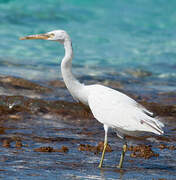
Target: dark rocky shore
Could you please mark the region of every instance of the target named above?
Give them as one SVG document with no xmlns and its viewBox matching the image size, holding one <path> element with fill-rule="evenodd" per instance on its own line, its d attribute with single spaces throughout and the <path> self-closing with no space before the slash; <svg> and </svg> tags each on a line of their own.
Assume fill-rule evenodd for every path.
<svg viewBox="0 0 176 180">
<path fill-rule="evenodd" d="M 88 173 L 96 175 L 100 172 L 96 168 L 98 164 L 103 146 L 104 133 L 103 126 L 94 119 L 89 109 L 84 107 L 80 104 L 74 102 L 67 91 L 63 82 L 58 80 L 47 82 L 32 82 L 24 79 L 6 76 L 0 76 L 0 138 L 1 146 L 0 151 L 1 155 L 0 160 L 1 165 L 0 169 L 1 173 L 0 177 L 13 176 L 17 176 L 17 169 L 25 178 L 25 175 L 37 177 L 52 177 L 53 172 L 62 169 L 68 173 L 70 169 L 74 170 L 80 177 L 84 176 L 80 173 L 80 169 L 84 169 Z M 129 144 L 125 165 L 125 169 L 120 171 L 114 168 L 120 157 L 122 142 L 113 132 L 109 132 L 109 145 L 107 149 L 107 159 L 105 159 L 105 168 L 107 164 L 110 168 L 106 169 L 102 172 L 106 175 L 107 171 L 111 171 L 113 177 L 119 173 L 127 178 L 129 176 L 128 172 L 132 172 L 134 178 L 137 173 L 146 174 L 150 171 L 154 173 L 161 171 L 161 176 L 166 179 L 168 178 L 170 173 L 174 176 L 176 163 L 173 158 L 176 153 L 176 104 L 176 93 L 172 92 L 166 93 L 159 92 L 153 96 L 150 93 L 143 96 L 139 96 L 132 92 L 125 92 L 124 86 L 120 83 L 109 81 L 102 81 L 101 83 L 126 93 L 142 104 L 157 115 L 161 117 L 166 126 L 165 132 L 164 136 L 158 136 L 148 135 L 136 138 L 132 137 L 127 137 Z M 69 175 L 61 174 L 67 178 L 75 175 L 71 171 Z M 51 170 L 42 175 L 42 171 L 47 169 Z"/>
</svg>

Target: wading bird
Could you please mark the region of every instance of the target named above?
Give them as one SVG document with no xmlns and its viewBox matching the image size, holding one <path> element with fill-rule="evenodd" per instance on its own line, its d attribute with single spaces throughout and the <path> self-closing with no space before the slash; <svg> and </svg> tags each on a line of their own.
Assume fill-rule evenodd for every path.
<svg viewBox="0 0 176 180">
<path fill-rule="evenodd" d="M 21 40 L 36 39 L 41 39 L 59 42 L 64 45 L 65 51 L 65 55 L 61 63 L 61 70 L 64 82 L 65 82 L 66 86 L 74 99 L 80 102 L 89 107 L 92 112 L 94 116 L 98 121 L 104 125 L 105 134 L 104 141 L 104 147 L 99 165 L 98 167 L 102 167 L 103 162 L 108 140 L 107 139 L 108 128 L 113 128 L 117 134 L 121 138 L 125 138 L 125 135 L 134 135 L 145 132 L 149 132 L 154 133 L 159 135 L 163 134 L 163 130 L 164 124 L 157 119 L 153 117 L 153 113 L 149 111 L 139 104 L 134 100 L 126 95 L 120 92 L 105 86 L 96 84 L 94 85 L 86 85 L 82 84 L 76 79 L 72 73 L 72 64 L 73 52 L 71 40 L 68 34 L 63 30 L 55 30 L 44 34 L 32 35 L 20 38 Z M 124 143 L 122 152 L 119 164 L 117 167 L 122 168 L 123 163 L 126 150 L 127 150 L 127 145 L 128 144 Z"/>
</svg>

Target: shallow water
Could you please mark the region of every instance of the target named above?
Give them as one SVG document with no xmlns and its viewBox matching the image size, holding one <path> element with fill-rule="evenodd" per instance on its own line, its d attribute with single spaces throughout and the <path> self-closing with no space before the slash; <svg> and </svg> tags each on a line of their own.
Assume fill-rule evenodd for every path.
<svg viewBox="0 0 176 180">
<path fill-rule="evenodd" d="M 159 157 L 154 157 L 150 159 L 136 158 L 130 158 L 130 152 L 127 152 L 123 170 L 120 170 L 115 167 L 119 161 L 122 143 L 114 134 L 109 133 L 109 143 L 114 151 L 110 153 L 106 153 L 104 164 L 104 166 L 101 170 L 97 168 L 100 157 L 100 152 L 98 155 L 91 152 L 80 152 L 78 149 L 79 144 L 86 144 L 95 145 L 103 138 L 104 134 L 102 126 L 95 121 L 89 119 L 90 123 L 80 118 L 81 124 L 79 126 L 79 120 L 65 120 L 64 123 L 62 118 L 51 116 L 53 115 L 45 115 L 43 116 L 33 116 L 19 121 L 13 120 L 9 120 L 9 123 L 4 123 L 5 128 L 5 132 L 1 134 L 1 140 L 9 138 L 13 140 L 11 143 L 11 147 L 1 147 L 1 157 L 0 161 L 1 166 L 0 170 L 1 172 L 0 177 L 4 179 L 11 179 L 15 178 L 20 179 L 78 179 L 152 179 L 152 178 L 156 179 L 160 178 L 173 179 L 176 177 L 175 161 L 173 157 L 176 155 L 175 150 L 169 150 L 167 149 L 161 150 L 157 147 L 163 140 L 155 140 L 153 137 L 154 142 L 147 142 L 143 140 L 139 141 L 133 140 L 129 140 L 129 144 L 131 143 L 134 145 L 140 143 L 144 144 L 145 143 L 152 144 L 155 153 L 159 153 Z M 44 147 L 49 146 L 55 148 L 60 148 L 64 145 L 70 149 L 67 153 L 49 152 L 35 152 L 34 149 L 40 147 Z M 15 139 L 21 139 L 23 146 L 20 148 L 16 148 L 15 146 Z M 168 145 L 176 145 L 175 141 L 163 142 Z M 174 136 L 174 133 L 168 134 L 167 132 L 167 136 Z"/>
<path fill-rule="evenodd" d="M 173 157 L 175 157 L 175 150 L 167 150 L 169 149 L 160 150 L 157 146 L 164 141 L 151 138 L 151 141 L 137 140 L 129 139 L 128 143 L 133 145 L 141 143 L 143 144 L 147 143 L 152 145 L 155 153 L 159 153 L 159 157 L 154 157 L 150 159 L 132 158 L 129 151 L 127 152 L 123 170 L 120 170 L 115 167 L 119 160 L 122 143 L 115 135 L 116 134 L 109 133 L 109 143 L 114 151 L 106 154 L 104 166 L 101 170 L 97 168 L 98 163 L 100 159 L 100 152 L 98 155 L 91 152 L 80 152 L 78 149 L 79 144 L 85 144 L 96 145 L 103 138 L 104 134 L 102 126 L 94 120 L 74 119 L 66 119 L 64 120 L 55 115 L 42 114 L 39 116 L 28 116 L 28 118 L 17 120 L 12 118 L 3 123 L 4 132 L 1 135 L 1 141 L 4 139 L 11 139 L 11 147 L 1 147 L 1 169 L 0 167 L 1 173 L 0 177 L 6 179 L 16 178 L 19 179 L 76 179 L 150 179 L 156 179 L 160 178 L 173 179 L 176 177 L 175 161 Z M 44 147 L 49 146 L 55 148 L 60 148 L 64 145 L 70 149 L 67 153 L 49 152 L 35 152 L 34 149 L 40 147 Z M 15 141 L 20 139 L 23 145 L 21 148 L 15 148 Z M 167 145 L 176 145 L 175 141 L 163 142 Z M 166 135 L 167 136 L 172 137 L 176 135 L 171 132 Z"/>
<path fill-rule="evenodd" d="M 133 94 L 132 96 L 161 117 L 166 126 L 164 136 L 147 136 L 139 138 L 127 137 L 129 147 L 139 145 L 152 145 L 152 151 L 160 156 L 153 156 L 147 160 L 143 157 L 135 157 L 131 151 L 127 151 L 123 170 L 116 168 L 120 157 L 123 141 L 119 139 L 113 131 L 110 131 L 108 135 L 109 144 L 113 152 L 107 152 L 105 157 L 103 169 L 97 168 L 101 155 L 100 151 L 80 151 L 78 147 L 82 144 L 96 146 L 104 137 L 104 133 L 103 126 L 94 119 L 91 114 L 86 113 L 82 106 L 69 100 L 67 92 L 63 86 L 62 82 L 56 81 L 46 82 L 39 86 L 39 85 L 24 79 L 16 79 L 12 77 L 0 77 L 1 90 L 6 89 L 15 95 L 8 95 L 8 94 L 0 96 L 0 178 L 5 179 L 157 179 L 161 178 L 168 179 L 175 179 L 176 175 L 176 162 L 174 159 L 176 152 L 175 120 L 176 112 L 174 103 L 176 95 L 163 94 L 163 101 L 154 104 L 150 102 L 154 98 L 150 96 L 142 98 Z M 54 152 L 50 151 L 44 152 L 35 150 L 42 147 L 47 150 L 53 148 L 57 151 Z M 64 146 L 68 148 L 68 152 L 59 151 Z M 58 100 L 59 92 L 63 99 Z M 164 102 L 170 102 L 168 107 Z M 56 86 L 59 91 L 54 91 Z M 50 83 L 50 89 L 46 88 Z M 54 98 L 47 97 L 56 95 Z"/>
</svg>

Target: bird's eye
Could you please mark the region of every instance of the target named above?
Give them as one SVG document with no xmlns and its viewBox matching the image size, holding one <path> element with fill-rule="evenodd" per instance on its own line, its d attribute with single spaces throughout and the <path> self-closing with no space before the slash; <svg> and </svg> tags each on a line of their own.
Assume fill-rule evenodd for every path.
<svg viewBox="0 0 176 180">
<path fill-rule="evenodd" d="M 54 33 L 50 33 L 52 34 L 49 34 L 49 38 L 54 38 L 55 34 Z"/>
</svg>

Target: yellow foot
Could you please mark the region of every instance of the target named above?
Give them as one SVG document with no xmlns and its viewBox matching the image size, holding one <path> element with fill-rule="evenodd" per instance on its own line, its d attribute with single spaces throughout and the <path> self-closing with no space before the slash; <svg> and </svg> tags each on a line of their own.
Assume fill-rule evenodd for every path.
<svg viewBox="0 0 176 180">
<path fill-rule="evenodd" d="M 119 165 L 115 166 L 120 169 L 122 169 L 122 164 L 121 166 Z"/>
<path fill-rule="evenodd" d="M 103 165 L 99 165 L 98 168 L 101 168 L 102 166 Z"/>
</svg>

